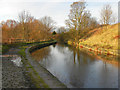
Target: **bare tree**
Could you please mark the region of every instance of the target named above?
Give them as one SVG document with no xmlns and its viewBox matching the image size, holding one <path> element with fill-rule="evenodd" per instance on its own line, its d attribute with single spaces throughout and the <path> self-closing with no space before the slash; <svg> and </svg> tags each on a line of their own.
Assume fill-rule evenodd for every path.
<svg viewBox="0 0 120 90">
<path fill-rule="evenodd" d="M 29 12 L 24 10 L 23 12 L 22 10 L 21 14 L 20 12 L 18 16 L 19 18 L 19 22 L 21 23 L 25 23 L 31 21 L 33 18 Z"/>
<path fill-rule="evenodd" d="M 57 23 L 53 21 L 51 17 L 47 16 L 44 17 L 39 20 L 44 24 L 46 28 L 44 29 L 47 30 L 49 32 L 54 29 L 55 29 L 55 24 Z"/>
<path fill-rule="evenodd" d="M 66 32 L 67 31 L 65 27 L 61 26 L 63 27 L 58 28 L 57 32 L 60 33 Z"/>
<path fill-rule="evenodd" d="M 89 30 L 95 28 L 97 23 L 97 22 L 94 17 L 93 19 L 91 16 L 90 10 L 89 12 L 86 8 L 87 5 L 85 1 L 83 0 L 81 0 L 77 2 L 73 2 L 71 5 L 71 7 L 69 15 L 68 14 L 69 19 L 65 22 L 67 27 L 69 28 L 71 37 L 73 41 L 77 42 L 75 43 L 79 42 L 79 39 L 83 37 Z"/>
<path fill-rule="evenodd" d="M 21 25 L 22 30 L 21 34 L 22 32 L 23 38 L 24 39 L 29 40 L 30 36 L 31 28 L 30 29 L 31 25 L 31 24 L 34 20 L 34 19 L 28 11 L 22 11 L 19 15 L 19 21 Z"/>
<path fill-rule="evenodd" d="M 101 13 L 101 22 L 104 24 L 110 24 L 112 21 L 112 14 L 113 12 L 110 5 L 108 3 L 106 6 L 105 4 L 101 10 L 100 15 Z"/>
<path fill-rule="evenodd" d="M 68 14 L 69 19 L 67 21 L 66 19 L 66 24 L 69 28 L 70 29 L 72 34 L 71 37 L 72 37 L 74 41 L 78 41 L 78 40 L 80 36 L 78 31 L 80 31 L 82 27 L 82 23 L 84 21 L 82 21 L 84 13 L 85 15 L 86 9 L 85 11 L 86 6 L 86 2 L 84 1 L 79 1 L 77 2 L 73 2 L 71 5 L 71 9 L 69 15 Z"/>
<path fill-rule="evenodd" d="M 83 0 L 82 2 L 80 1 L 78 2 L 73 2 L 73 4 L 71 4 L 71 8 L 69 16 L 69 18 L 70 19 L 66 20 L 66 24 L 70 27 L 69 28 L 76 30 L 78 29 L 79 26 L 80 28 L 80 24 L 82 20 L 82 17 L 85 11 L 86 5 L 86 4 Z"/>
</svg>

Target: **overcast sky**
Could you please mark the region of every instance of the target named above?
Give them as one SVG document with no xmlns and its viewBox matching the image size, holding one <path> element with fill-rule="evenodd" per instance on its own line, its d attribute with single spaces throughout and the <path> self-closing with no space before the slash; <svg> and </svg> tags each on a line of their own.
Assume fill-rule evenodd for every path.
<svg viewBox="0 0 120 90">
<path fill-rule="evenodd" d="M 52 17 L 52 18 L 57 24 L 57 26 L 65 26 L 64 20 L 68 19 L 68 15 L 70 10 L 70 6 L 73 2 L 74 1 L 79 1 L 77 0 L 0 0 L 0 22 L 4 20 L 5 22 L 7 19 L 11 19 L 18 20 L 18 15 L 21 11 L 25 10 L 30 12 L 32 16 L 33 16 L 38 19 L 44 16 L 48 16 Z M 114 12 L 114 14 L 117 18 L 118 16 L 118 1 L 120 0 L 86 0 L 87 4 L 87 10 L 89 10 L 91 12 L 92 16 L 96 18 L 99 22 L 100 15 L 100 11 L 103 5 L 108 4 L 110 4 L 111 5 Z"/>
</svg>

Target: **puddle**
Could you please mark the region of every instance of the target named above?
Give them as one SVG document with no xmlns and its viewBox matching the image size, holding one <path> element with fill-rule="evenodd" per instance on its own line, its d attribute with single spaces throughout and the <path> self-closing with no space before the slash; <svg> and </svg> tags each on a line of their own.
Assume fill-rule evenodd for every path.
<svg viewBox="0 0 120 90">
<path fill-rule="evenodd" d="M 22 63 L 23 64 L 21 60 L 22 60 L 20 56 L 16 56 L 14 57 L 13 57 L 11 61 L 17 66 L 20 67 L 22 67 Z"/>
<path fill-rule="evenodd" d="M 5 57 L 9 58 L 9 57 L 13 60 L 11 60 L 16 66 L 21 67 L 22 67 L 22 63 L 23 64 L 21 60 L 22 60 L 20 56 L 16 55 L 0 55 L 0 57 Z"/>
</svg>

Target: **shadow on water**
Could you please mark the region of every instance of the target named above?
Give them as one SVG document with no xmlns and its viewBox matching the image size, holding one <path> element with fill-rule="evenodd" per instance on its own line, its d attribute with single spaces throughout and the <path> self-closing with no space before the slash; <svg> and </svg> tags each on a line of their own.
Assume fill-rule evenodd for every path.
<svg viewBox="0 0 120 90">
<path fill-rule="evenodd" d="M 118 86 L 118 60 L 115 60 L 115 58 L 111 59 L 110 57 L 110 60 L 99 56 L 96 57 L 95 55 L 91 56 L 91 54 L 84 52 L 80 51 L 80 50 L 73 47 L 69 47 L 65 45 L 61 45 L 57 44 L 56 45 L 52 45 L 48 47 L 43 48 L 35 51 L 32 53 L 33 58 L 38 61 L 38 62 L 55 76 L 62 82 L 70 88 L 107 88 L 117 88 Z"/>
</svg>

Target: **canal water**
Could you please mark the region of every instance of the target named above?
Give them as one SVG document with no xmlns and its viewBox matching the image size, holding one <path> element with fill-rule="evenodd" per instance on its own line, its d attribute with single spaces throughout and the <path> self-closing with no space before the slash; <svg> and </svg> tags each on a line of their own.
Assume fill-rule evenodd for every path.
<svg viewBox="0 0 120 90">
<path fill-rule="evenodd" d="M 113 59 L 108 60 L 95 57 L 94 55 L 94 57 L 90 55 L 89 54 L 76 49 L 75 48 L 56 44 L 58 45 L 52 45 L 48 47 L 43 48 L 35 51 L 31 53 L 32 57 L 36 60 L 44 67 L 56 77 L 69 88 L 118 88 L 118 61 Z"/>
</svg>

